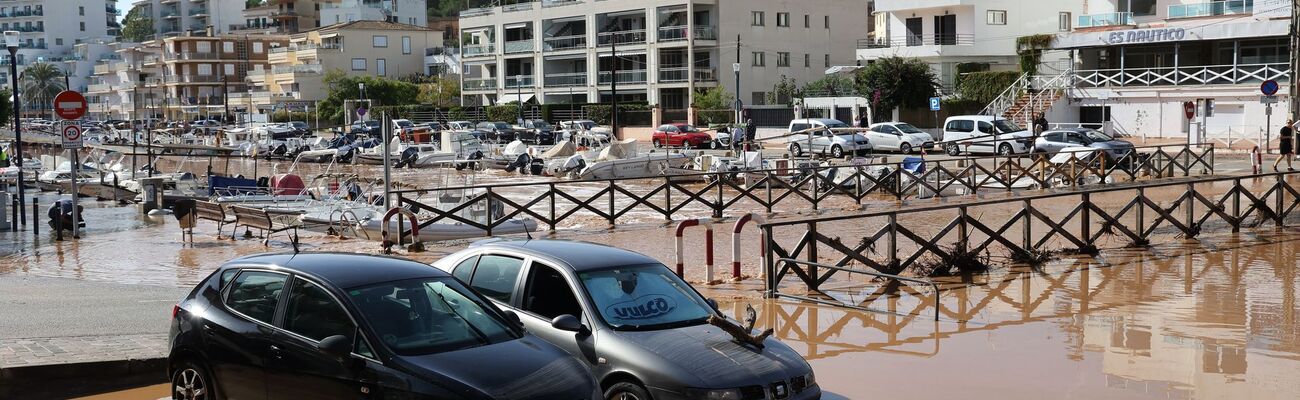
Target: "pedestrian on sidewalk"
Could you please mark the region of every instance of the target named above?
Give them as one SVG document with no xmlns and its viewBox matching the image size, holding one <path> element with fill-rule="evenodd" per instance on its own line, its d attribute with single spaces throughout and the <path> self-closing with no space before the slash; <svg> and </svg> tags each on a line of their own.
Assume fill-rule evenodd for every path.
<svg viewBox="0 0 1300 400">
<path fill-rule="evenodd" d="M 1275 172 L 1279 171 L 1278 167 L 1281 161 L 1285 159 L 1288 171 L 1295 171 L 1292 165 L 1292 160 L 1295 156 L 1294 141 L 1294 123 L 1292 119 L 1288 119 L 1285 125 L 1280 131 L 1279 155 L 1273 166 Z"/>
<path fill-rule="evenodd" d="M 1048 130 L 1049 128 L 1049 122 L 1042 113 L 1039 113 L 1033 121 L 1033 129 L 1035 136 L 1039 135 Z"/>
</svg>

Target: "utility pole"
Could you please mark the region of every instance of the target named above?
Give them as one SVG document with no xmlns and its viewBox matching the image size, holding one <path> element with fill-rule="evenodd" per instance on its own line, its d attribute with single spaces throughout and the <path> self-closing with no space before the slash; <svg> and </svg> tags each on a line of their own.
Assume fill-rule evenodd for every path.
<svg viewBox="0 0 1300 400">
<path fill-rule="evenodd" d="M 734 113 L 735 115 L 735 123 L 741 123 L 741 115 L 740 115 L 742 107 L 740 77 L 741 49 L 741 35 L 737 33 L 736 54 L 736 60 L 733 70 L 735 74 L 735 82 L 736 88 Z"/>
<path fill-rule="evenodd" d="M 1292 0 L 1291 21 L 1289 31 L 1290 41 L 1290 74 L 1289 78 L 1290 84 L 1289 90 L 1290 112 L 1289 118 L 1294 118 L 1300 114 L 1300 102 L 1297 102 L 1297 95 L 1300 94 L 1300 82 L 1297 78 L 1297 70 L 1300 69 L 1300 62 L 1297 62 L 1297 52 L 1300 51 L 1300 22 L 1300 0 Z"/>
<path fill-rule="evenodd" d="M 614 137 L 621 140 L 622 138 L 619 134 L 619 119 L 617 83 L 618 65 L 619 59 L 617 53 L 617 46 L 618 38 L 617 34 L 611 34 L 611 56 L 612 61 L 611 84 L 611 127 Z"/>
</svg>

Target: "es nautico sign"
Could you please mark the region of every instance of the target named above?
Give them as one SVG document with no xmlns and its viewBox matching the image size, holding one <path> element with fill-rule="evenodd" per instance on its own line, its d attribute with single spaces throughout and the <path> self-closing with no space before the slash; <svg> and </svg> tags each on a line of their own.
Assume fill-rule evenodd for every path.
<svg viewBox="0 0 1300 400">
<path fill-rule="evenodd" d="M 1109 44 L 1114 45 L 1140 43 L 1154 43 L 1161 42 L 1180 41 L 1185 39 L 1187 35 L 1185 28 L 1157 28 L 1150 29 L 1119 31 L 1104 33 L 1103 41 Z"/>
</svg>

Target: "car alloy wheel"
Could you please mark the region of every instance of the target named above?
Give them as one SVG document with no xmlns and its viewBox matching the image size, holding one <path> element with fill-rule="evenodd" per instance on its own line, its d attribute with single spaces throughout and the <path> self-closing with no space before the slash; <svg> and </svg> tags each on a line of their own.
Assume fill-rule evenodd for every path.
<svg viewBox="0 0 1300 400">
<path fill-rule="evenodd" d="M 904 143 L 900 145 L 900 152 L 904 154 L 909 154 L 912 152 L 912 148 L 910 144 L 906 143 Z"/>
<path fill-rule="evenodd" d="M 203 400 L 210 399 L 210 391 L 208 383 L 203 372 L 192 366 L 187 366 L 175 373 L 172 384 L 173 388 L 171 397 L 175 400 Z"/>
<path fill-rule="evenodd" d="M 831 149 L 831 156 L 834 158 L 843 158 L 844 153 L 842 147 L 839 145 L 834 145 Z"/>
<path fill-rule="evenodd" d="M 944 148 L 946 153 L 951 156 L 956 156 L 960 155 L 960 150 L 958 146 L 954 144 L 950 143 L 945 143 Z"/>
<path fill-rule="evenodd" d="M 1011 155 L 1013 152 L 1011 145 L 1004 143 L 998 147 L 998 154 L 1001 155 Z"/>
<path fill-rule="evenodd" d="M 792 155 L 797 157 L 802 155 L 802 151 L 801 147 L 797 144 L 791 144 L 790 147 L 790 151 Z"/>
<path fill-rule="evenodd" d="M 605 393 L 606 400 L 650 400 L 649 394 L 645 389 L 638 385 L 627 382 L 620 382 L 611 386 Z"/>
<path fill-rule="evenodd" d="M 652 143 L 654 148 L 662 148 L 663 146 L 662 142 L 660 140 L 656 139 L 652 141 Z"/>
</svg>

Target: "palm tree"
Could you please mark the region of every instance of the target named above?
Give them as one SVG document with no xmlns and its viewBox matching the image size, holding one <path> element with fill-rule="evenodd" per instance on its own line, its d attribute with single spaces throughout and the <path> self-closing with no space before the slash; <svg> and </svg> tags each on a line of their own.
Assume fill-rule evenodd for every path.
<svg viewBox="0 0 1300 400">
<path fill-rule="evenodd" d="M 38 104 L 43 118 L 47 118 L 46 111 L 57 94 L 66 89 L 64 72 L 54 64 L 43 62 L 37 62 L 28 67 L 23 71 L 21 85 L 22 95 L 27 104 Z"/>
</svg>

